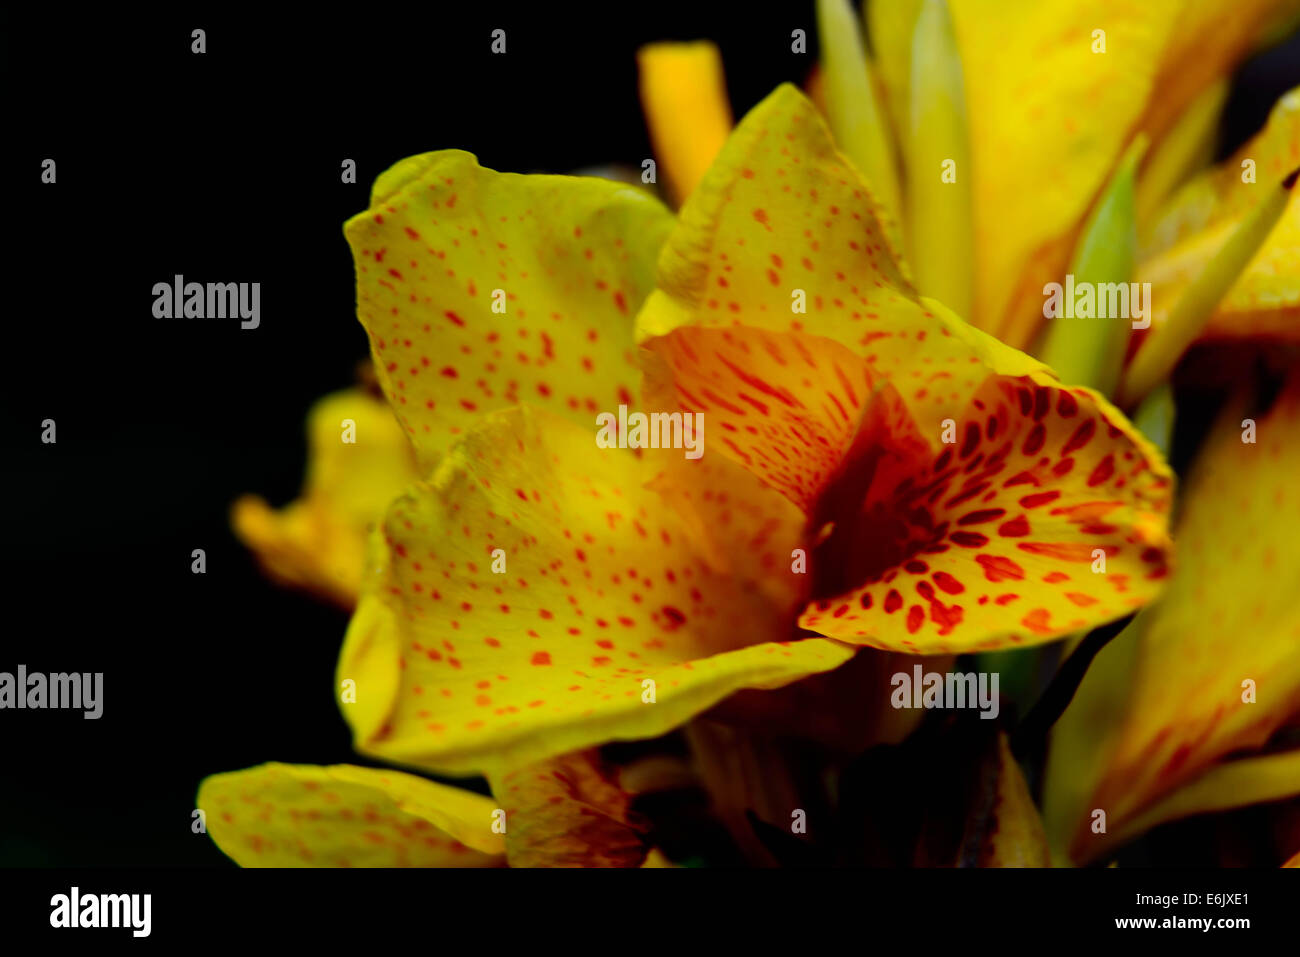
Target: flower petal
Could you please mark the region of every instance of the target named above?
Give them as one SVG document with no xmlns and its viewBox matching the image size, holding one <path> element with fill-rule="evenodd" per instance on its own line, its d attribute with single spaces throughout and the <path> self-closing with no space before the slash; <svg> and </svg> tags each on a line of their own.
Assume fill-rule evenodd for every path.
<svg viewBox="0 0 1300 957">
<path fill-rule="evenodd" d="M 675 868 L 676 866 L 662 851 L 657 848 L 653 848 L 649 852 L 641 868 Z"/>
<path fill-rule="evenodd" d="M 1290 203 L 1292 190 L 1298 171 L 1262 193 L 1255 209 L 1245 216 L 1177 298 L 1158 333 L 1145 337 L 1126 370 L 1118 391 L 1119 400 L 1127 406 L 1136 405 L 1171 374 L 1183 353 L 1204 331 L 1218 303 L 1223 300 L 1283 218 Z"/>
<path fill-rule="evenodd" d="M 901 672 L 911 675 L 914 664 L 922 663 L 926 670 L 944 672 L 955 662 L 955 657 L 920 657 L 860 648 L 851 662 L 824 674 L 811 676 L 774 691 L 738 692 L 709 713 L 710 719 L 787 741 L 810 742 L 827 752 L 854 756 L 881 744 L 895 745 L 907 739 L 926 717 L 923 709 L 893 707 L 890 702 L 894 676 Z"/>
<path fill-rule="evenodd" d="M 1076 277 L 1076 282 L 1096 284 L 1099 289 L 1106 283 L 1126 283 L 1133 274 L 1137 245 L 1134 187 L 1136 168 L 1146 147 L 1146 138 L 1139 136 L 1127 150 L 1087 219 L 1070 265 L 1070 273 Z M 1108 396 L 1114 395 L 1131 331 L 1131 325 L 1114 316 L 1110 321 L 1077 321 L 1072 317 L 1057 315 L 1048 326 L 1036 351 L 1065 383 L 1088 386 Z"/>
<path fill-rule="evenodd" d="M 801 626 L 841 640 L 921 654 L 958 653 L 1050 641 L 1119 617 L 1151 600 L 1163 586 L 1168 546 L 1165 524 L 1170 505 L 1172 478 L 1156 452 L 1109 403 L 1087 390 L 989 376 L 955 426 L 956 445 L 935 444 L 905 459 L 897 438 L 890 447 L 896 459 L 850 477 L 834 491 L 841 503 L 818 519 L 832 517 L 837 527 L 813 552 L 817 598 L 800 619 Z M 913 449 L 921 433 L 915 429 L 909 447 Z"/>
<path fill-rule="evenodd" d="M 661 379 L 647 378 L 644 400 L 649 408 L 703 413 L 708 447 L 741 464 L 768 486 L 779 491 L 806 514 L 811 514 L 819 497 L 850 451 L 864 407 L 870 402 L 875 379 L 864 360 L 833 340 L 796 333 L 779 334 L 748 327 L 725 329 L 686 327 L 648 342 L 647 348 L 671 372 Z"/>
<path fill-rule="evenodd" d="M 1219 812 L 1286 799 L 1300 794 L 1300 748 L 1271 754 L 1223 761 L 1146 808 L 1137 816 L 1123 821 L 1111 840 L 1115 844 L 1122 844 L 1163 823 L 1196 815 Z"/>
<path fill-rule="evenodd" d="M 630 810 L 630 800 L 594 750 L 564 755 L 518 770 L 500 773 L 491 780 L 493 792 L 506 812 L 507 828 L 505 840 L 510 867 L 642 867 L 649 849 L 641 836 L 648 826 Z"/>
<path fill-rule="evenodd" d="M 901 205 L 896 149 L 893 135 L 882 107 L 877 101 L 877 85 L 873 77 L 874 69 L 866 53 L 860 29 L 858 14 L 848 0 L 818 0 L 816 7 L 822 71 L 817 74 L 822 84 L 825 102 L 817 104 L 827 119 L 843 152 L 850 157 L 881 203 L 885 226 L 896 246 L 901 244 Z"/>
<path fill-rule="evenodd" d="M 977 769 L 980 787 L 976 792 L 976 803 L 969 814 L 962 844 L 961 863 L 988 868 L 1048 867 L 1051 862 L 1042 819 L 1033 801 L 1023 774 L 1012 753 L 1005 733 L 998 733 L 992 748 Z"/>
<path fill-rule="evenodd" d="M 536 410 L 518 409 L 491 415 L 445 458 L 434 478 L 392 503 L 383 526 L 387 551 L 375 560 L 382 568 L 367 586 L 354 627 L 389 626 L 398 634 L 376 647 L 398 657 L 402 688 L 385 727 L 356 741 L 361 750 L 401 763 L 456 773 L 508 770 L 608 740 L 643 738 L 663 733 L 741 688 L 772 688 L 843 663 L 853 650 L 821 639 L 791 642 L 794 608 L 776 608 L 760 589 L 741 587 L 688 547 L 691 536 L 670 505 L 644 484 L 657 473 L 644 456 L 594 446 L 593 431 Z M 388 607 L 385 615 L 362 616 L 376 602 Z"/>
<path fill-rule="evenodd" d="M 1111 835 L 1125 833 L 1125 824 L 1232 753 L 1259 747 L 1300 712 L 1300 658 L 1294 652 L 1300 637 L 1300 608 L 1293 599 L 1300 586 L 1300 552 L 1289 516 L 1300 515 L 1294 477 L 1300 469 L 1300 374 L 1295 374 L 1266 416 L 1257 421 L 1257 444 L 1242 442 L 1242 407 L 1230 408 L 1214 429 L 1185 487 L 1183 513 L 1176 532 L 1179 561 L 1162 600 L 1134 624 L 1141 627 L 1135 651 L 1129 651 L 1122 636 L 1101 652 L 1054 732 L 1070 736 L 1074 744 L 1049 771 L 1049 799 L 1054 778 L 1074 776 L 1080 766 L 1096 765 L 1085 788 L 1049 819 L 1076 861 L 1095 858 L 1110 843 L 1089 832 L 1091 809 L 1105 809 Z M 1132 681 L 1123 720 L 1110 735 L 1087 734 L 1096 701 L 1111 699 L 1116 682 Z M 1135 654 L 1129 668 L 1108 667 L 1111 658 Z M 1255 703 L 1245 701 L 1247 687 L 1254 689 Z"/>
<path fill-rule="evenodd" d="M 1121 153 L 1151 93 L 1175 5 L 1164 0 L 1119 0 L 1101 5 L 1013 0 L 999 4 L 995 16 L 981 0 L 949 0 L 966 84 L 974 199 L 976 306 L 971 321 L 1016 347 L 1026 347 L 1042 314 L 1042 286 L 1065 272 L 1073 235 Z M 1105 32 L 1105 53 L 1093 52 L 1095 29 Z M 1036 322 L 1016 325 L 1011 318 L 1037 314 Z"/>
<path fill-rule="evenodd" d="M 646 484 L 671 508 L 687 539 L 690 551 L 697 552 L 713 570 L 734 580 L 742 588 L 763 594 L 774 609 L 794 609 L 807 600 L 807 575 L 791 572 L 800 556 L 795 551 L 805 546 L 805 516 L 794 504 L 755 473 L 724 455 L 702 453 L 711 449 L 712 436 L 700 435 L 701 456 L 694 459 L 674 454 L 658 455 L 656 461 L 657 475 Z M 677 404 L 668 398 L 673 376 L 656 351 L 647 351 L 643 357 L 647 369 L 643 399 L 648 408 L 667 409 Z"/>
<path fill-rule="evenodd" d="M 804 332 L 833 340 L 893 377 L 921 380 L 904 397 L 919 417 L 939 419 L 961 411 L 990 368 L 1002 376 L 1051 374 L 1043 364 L 966 324 L 943 305 L 919 296 L 900 271 L 878 220 L 876 203 L 852 166 L 836 151 L 830 133 L 810 101 L 790 85 L 782 85 L 745 116 L 663 245 L 656 286 L 637 318 L 637 340 L 644 345 L 681 327 L 730 328 L 741 326 L 775 332 Z M 802 298 L 808 312 L 791 309 Z M 966 364 L 986 367 L 963 373 Z"/>
<path fill-rule="evenodd" d="M 912 43 L 916 22 L 924 0 L 893 0 L 893 2 L 870 2 L 865 5 L 870 50 L 885 97 L 886 108 L 904 161 L 900 164 L 906 169 L 907 145 L 901 133 L 907 127 L 911 97 L 910 92 Z"/>
<path fill-rule="evenodd" d="M 715 45 L 704 40 L 690 43 L 655 43 L 641 48 L 637 55 L 640 78 L 640 95 L 659 169 L 669 193 L 679 205 L 691 194 L 721 148 L 732 128 L 732 119 L 720 53 Z"/>
<path fill-rule="evenodd" d="M 308 470 L 302 497 L 277 512 L 258 496 L 242 496 L 232 507 L 232 523 L 237 536 L 252 550 L 269 574 L 286 583 L 316 592 L 349 609 L 355 605 L 363 569 L 367 534 L 391 499 L 417 476 L 411 447 L 387 404 L 361 389 L 350 389 L 324 397 L 313 406 L 308 415 Z M 354 442 L 345 441 L 348 424 L 352 424 Z"/>
<path fill-rule="evenodd" d="M 222 851 L 244 867 L 475 867 L 503 865 L 504 841 L 491 831 L 494 802 L 489 798 L 400 772 L 345 765 L 325 767 L 268 763 L 253 768 L 209 776 L 200 785 L 196 806 L 205 810 L 208 832 Z"/>
<path fill-rule="evenodd" d="M 659 259 L 657 286 L 637 319 L 638 342 L 685 324 L 724 325 L 741 324 L 775 330 L 806 330 L 854 346 L 870 333 L 875 318 L 882 314 L 921 318 L 924 310 L 897 265 L 898 258 L 880 224 L 879 208 L 856 170 L 835 148 L 829 130 L 811 102 L 792 86 L 783 84 L 745 116 L 682 211 Z M 801 299 L 806 300 L 807 315 L 791 310 Z"/>
<path fill-rule="evenodd" d="M 936 354 L 965 348 L 964 360 L 940 381 L 966 404 L 945 421 L 953 444 L 944 443 L 945 423 L 924 394 L 913 411 L 892 383 L 902 377 L 876 370 L 908 365 L 892 352 L 896 341 L 909 353 L 914 339 L 883 339 L 865 360 L 828 338 L 747 328 L 683 327 L 646 345 L 672 374 L 647 378 L 646 405 L 704 414 L 710 450 L 741 465 L 798 507 L 806 521 L 808 565 L 816 602 L 800 617 L 801 626 L 837 639 L 897 651 L 934 654 L 1043 642 L 1119 616 L 1153 598 L 1163 583 L 1171 476 L 1155 451 L 1112 406 L 1086 389 L 1066 389 L 1044 374 L 999 376 L 959 339 L 936 336 Z M 911 360 L 930 375 L 933 368 L 918 356 Z"/>
<path fill-rule="evenodd" d="M 345 636 L 336 671 L 336 699 L 357 738 L 365 739 L 377 734 L 385 727 L 401 689 L 402 679 L 396 620 L 393 610 L 382 602 L 362 600 L 357 605 Z M 383 545 L 377 528 L 370 547 L 370 554 L 382 553 Z"/>
<path fill-rule="evenodd" d="M 638 317 L 638 338 L 652 358 L 645 392 L 648 407 L 704 413 L 710 449 L 742 465 L 805 513 L 820 601 L 799 623 L 832 637 L 897 651 L 932 654 L 1046 641 L 1125 613 L 1156 594 L 1163 567 L 1171 476 L 1155 451 L 1112 406 L 1088 390 L 1062 388 L 1043 365 L 964 323 L 934 300 L 919 298 L 900 274 L 874 212 L 874 203 L 807 100 L 790 87 L 781 87 L 747 115 L 684 210 L 661 255 L 658 285 Z M 808 315 L 788 312 L 792 282 L 806 285 Z M 1098 548 L 1106 553 L 1107 575 L 1090 573 Z M 942 444 L 944 429 L 952 429 L 953 447 Z"/>
<path fill-rule="evenodd" d="M 369 335 L 379 380 L 426 468 L 432 466 L 454 438 L 481 413 L 528 401 L 587 424 L 596 411 L 629 401 L 638 379 L 632 348 L 632 319 L 652 282 L 655 256 L 673 218 L 654 198 L 634 188 L 594 178 L 498 173 L 479 166 L 471 154 L 450 150 L 408 158 L 378 177 L 369 210 L 348 221 L 345 230 L 355 258 L 358 280 L 358 314 Z"/>
<path fill-rule="evenodd" d="M 1218 79 L 1230 75 L 1239 62 L 1257 47 L 1286 34 L 1294 26 L 1297 10 L 1296 0 L 1201 0 L 1193 4 L 1145 4 L 1149 16 L 1172 14 L 1158 69 L 1153 95 L 1148 102 L 1140 127 L 1156 140 L 1173 127 L 1198 96 Z"/>
<path fill-rule="evenodd" d="M 1300 164 L 1300 91 L 1299 87 L 1284 96 L 1274 108 L 1265 128 L 1219 167 L 1198 177 L 1177 193 L 1161 213 L 1144 248 L 1145 259 L 1135 280 L 1151 283 L 1152 329 L 1162 326 L 1174 304 L 1269 190 Z M 1201 338 L 1214 339 L 1262 336 L 1300 339 L 1300 194 L 1294 190 L 1283 216 L 1212 315 Z M 1243 163 L 1250 159 L 1255 165 L 1255 182 L 1243 182 Z"/>
<path fill-rule="evenodd" d="M 1198 95 L 1145 161 L 1135 192 L 1135 214 L 1140 233 L 1145 233 L 1160 209 L 1182 185 L 1198 171 L 1208 167 L 1212 161 L 1224 108 L 1230 91 L 1229 79 L 1225 76 L 1218 79 Z"/>
<path fill-rule="evenodd" d="M 975 282 L 971 151 L 962 62 L 946 0 L 925 0 L 917 19 L 912 44 L 909 118 L 907 128 L 909 174 L 905 201 L 908 229 L 907 248 L 919 289 L 963 316 L 972 316 Z"/>
</svg>

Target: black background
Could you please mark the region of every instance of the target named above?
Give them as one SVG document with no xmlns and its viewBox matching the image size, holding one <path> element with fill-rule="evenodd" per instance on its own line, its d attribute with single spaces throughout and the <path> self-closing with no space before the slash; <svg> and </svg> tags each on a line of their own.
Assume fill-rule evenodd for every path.
<svg viewBox="0 0 1300 957">
<path fill-rule="evenodd" d="M 315 398 L 351 383 L 367 342 L 354 316 L 354 278 L 341 224 L 366 206 L 373 177 L 402 157 L 438 148 L 466 148 L 497 170 L 562 172 L 615 162 L 637 168 L 650 151 L 637 97 L 634 51 L 653 40 L 711 38 L 721 46 L 737 118 L 783 80 L 802 81 L 816 54 L 812 4 L 423 4 L 415 14 L 369 3 L 288 16 L 208 10 L 149 14 L 72 12 L 50 3 L 4 14 L 6 216 L 3 549 L 4 615 L 0 630 L 0 670 L 104 672 L 104 716 L 88 722 L 76 711 L 7 711 L 0 726 L 0 866 L 230 865 L 207 837 L 189 831 L 195 791 L 204 775 L 274 760 L 308 763 L 357 761 L 333 698 L 333 673 L 347 616 L 266 582 L 229 530 L 228 505 L 243 492 L 257 492 L 278 506 L 296 496 L 304 467 L 303 417 Z M 261 282 L 261 328 L 242 331 L 237 321 L 159 321 L 152 318 L 152 285 L 179 273 L 198 281 Z M 1276 96 L 1300 80 L 1300 47 L 1293 43 L 1244 70 L 1229 111 L 1224 152 L 1259 127 Z M 791 54 L 790 30 L 808 30 L 809 55 Z M 490 33 L 507 30 L 508 55 L 490 54 Z M 357 185 L 339 182 L 343 158 L 357 161 Z M 194 547 L 207 550 L 207 575 L 189 571 Z M 57 161 L 57 185 L 40 184 L 41 161 Z M 193 28 L 207 30 L 207 54 L 190 53 Z M 41 444 L 41 422 L 56 419 L 58 444 Z"/>
</svg>

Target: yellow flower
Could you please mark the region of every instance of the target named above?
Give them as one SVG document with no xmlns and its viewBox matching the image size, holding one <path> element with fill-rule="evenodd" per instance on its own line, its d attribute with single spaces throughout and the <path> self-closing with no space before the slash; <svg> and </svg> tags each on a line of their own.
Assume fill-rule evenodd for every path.
<svg viewBox="0 0 1300 957">
<path fill-rule="evenodd" d="M 455 150 L 409 159 L 379 179 L 371 209 L 347 225 L 359 268 L 359 314 L 369 333 L 384 389 L 431 475 L 388 507 L 338 673 L 357 680 L 358 704 L 345 706 L 360 751 L 429 772 L 495 774 L 612 740 L 658 736 L 743 688 L 773 688 L 844 663 L 858 644 L 909 652 L 958 652 L 1048 641 L 1124 614 L 1154 596 L 1162 583 L 1170 475 L 1156 453 L 1106 401 L 1085 389 L 1063 389 L 1040 364 L 967 326 L 938 303 L 920 298 L 899 272 L 867 191 L 806 98 L 784 86 L 747 116 L 674 223 L 644 194 L 604 182 L 493 173 Z M 596 450 L 594 416 L 634 401 L 640 343 L 644 407 L 705 414 L 708 455 L 691 461 L 678 450 Z M 792 289 L 806 296 L 807 312 L 791 311 Z"/>
<path fill-rule="evenodd" d="M 865 85 L 828 70 L 823 95 L 845 158 L 809 101 L 785 86 L 761 103 L 721 145 L 731 117 L 711 47 L 651 47 L 640 56 L 647 115 L 677 219 L 646 193 L 602 181 L 490 172 L 459 150 L 409 158 L 378 178 L 366 211 L 346 227 L 358 270 L 358 305 L 383 389 L 419 466 L 378 467 L 390 484 L 323 536 L 329 501 L 308 495 L 312 517 L 267 533 L 273 515 L 244 508 L 243 529 L 279 573 L 358 604 L 338 666 L 357 697 L 340 699 L 359 751 L 424 772 L 486 775 L 496 800 L 391 771 L 271 767 L 209 778 L 199 803 L 258 807 L 237 826 L 209 809 L 214 839 L 241 863 L 256 863 L 269 847 L 297 860 L 447 864 L 442 838 L 470 863 L 638 865 L 654 859 L 625 792 L 590 748 L 609 741 L 655 737 L 746 691 L 776 689 L 840 667 L 863 645 L 898 653 L 953 654 L 1055 641 L 1144 606 L 1166 586 L 1171 474 L 1156 451 L 1101 394 L 1063 386 L 1048 368 L 962 320 L 1026 346 L 1042 317 L 1041 284 L 1062 273 L 1088 214 L 1136 135 L 1179 140 L 1176 108 L 1190 104 L 1258 38 L 1257 25 L 1284 4 L 1258 3 L 1228 31 L 1168 3 L 1108 5 L 1104 55 L 1089 47 L 1095 14 L 1018 2 L 1007 22 L 957 1 L 871 5 L 877 59 Z M 1203 699 L 1153 690 L 1183 631 L 1199 629 L 1213 651 L 1234 632 L 1206 625 L 1204 593 L 1216 576 L 1203 544 L 1217 495 L 1199 474 L 1181 528 L 1191 556 L 1173 575 L 1173 595 L 1103 653 L 1058 735 L 1054 762 L 1089 751 L 1088 791 L 1049 804 L 1050 836 L 1082 861 L 1160 820 L 1183 813 L 1279 793 L 1295 766 L 1287 755 L 1217 767 L 1233 748 L 1258 748 L 1293 712 L 1278 704 L 1177 723 Z M 1177 195 L 1143 233 L 1144 271 L 1175 290 L 1255 207 L 1231 187 L 1232 162 Z M 1220 330 L 1245 313 L 1269 327 L 1294 308 L 1294 203 L 1211 324 Z M 708 455 L 696 462 L 671 449 L 592 449 L 595 416 L 635 405 L 705 415 Z M 996 793 L 1010 827 L 985 848 L 984 863 L 1043 861 L 1043 835 L 1026 787 L 1001 738 Z M 1296 677 L 1278 657 L 1291 617 L 1261 598 L 1262 614 L 1279 623 L 1243 656 L 1238 644 L 1187 663 L 1188 686 L 1220 679 L 1205 662 L 1227 658 L 1294 700 Z M 1105 712 L 1115 729 L 1100 751 L 1084 718 L 1092 695 L 1122 701 L 1119 656 L 1140 635 L 1140 710 Z M 918 162 L 961 144 L 962 217 L 919 188 Z M 867 89 L 880 122 L 906 127 L 894 157 L 879 136 L 846 137 L 845 92 Z M 335 786 L 338 832 L 298 828 L 325 779 Z M 1263 183 L 1285 159 L 1280 113 L 1254 150 Z M 963 91 L 963 110 L 918 126 L 912 101 L 951 94 Z M 1107 804 L 1112 836 L 1088 843 L 1078 801 Z M 955 49 L 962 68 L 937 79 L 924 63 Z M 369 835 L 346 824 L 369 809 L 392 827 Z M 1280 473 L 1263 464 L 1249 476 L 1262 502 Z M 1137 181 L 1139 211 L 1163 200 L 1153 178 Z M 1266 421 L 1274 430 L 1292 420 L 1294 387 Z M 861 177 L 902 162 L 897 190 Z M 956 243 L 916 242 L 956 222 Z M 364 572 L 357 542 L 378 518 Z M 1141 766 L 1153 748 L 1169 760 L 1158 769 Z M 436 844 L 407 846 L 427 826 Z"/>
<path fill-rule="evenodd" d="M 523 802 L 514 862 L 638 862 L 646 851 L 618 791 L 584 769 L 592 744 L 662 734 L 741 689 L 774 688 L 847 662 L 858 644 L 908 651 L 952 652 L 1046 641 L 1127 612 L 1160 588 L 1170 476 L 1151 448 L 1110 405 L 1086 389 L 1063 389 L 1041 365 L 968 327 L 936 302 L 920 299 L 898 270 L 867 192 L 807 101 L 788 86 L 771 95 L 740 127 L 676 223 L 648 196 L 602 181 L 492 173 L 454 150 L 406 160 L 378 180 L 371 209 L 347 226 L 357 260 L 359 313 L 370 334 L 380 381 L 429 476 L 395 499 L 376 532 L 365 586 L 340 659 L 341 704 L 362 751 L 426 771 L 486 774 L 501 803 Z M 704 412 L 714 444 L 699 461 L 672 450 L 593 450 L 594 414 L 633 401 L 643 366 L 649 406 Z M 611 808 L 590 840 L 568 851 L 531 807 L 571 813 L 576 793 Z M 512 796 L 553 761 L 563 765 L 570 789 L 544 801 Z M 241 862 L 259 833 L 212 815 L 212 833 Z M 297 782 L 281 775 L 266 805 L 296 807 Z M 235 789 L 265 776 L 257 769 L 223 777 Z M 460 800 L 444 789 L 418 802 L 425 809 Z M 797 276 L 808 312 L 788 312 Z M 480 851 L 486 843 L 448 825 L 443 830 Z M 851 544 L 865 533 L 878 545 L 858 558 Z M 368 791 L 339 800 L 342 808 L 376 802 Z M 1098 553 L 1110 564 L 1106 577 L 1090 573 Z"/>
</svg>

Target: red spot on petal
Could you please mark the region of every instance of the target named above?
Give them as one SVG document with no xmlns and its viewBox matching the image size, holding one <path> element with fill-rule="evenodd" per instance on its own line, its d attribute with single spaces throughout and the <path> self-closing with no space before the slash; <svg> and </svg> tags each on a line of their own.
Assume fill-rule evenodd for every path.
<svg viewBox="0 0 1300 957">
<path fill-rule="evenodd" d="M 1038 634 L 1051 634 L 1054 630 L 1049 625 L 1050 613 L 1047 609 L 1039 608 L 1031 611 L 1021 620 L 1021 624 Z"/>
<path fill-rule="evenodd" d="M 1092 560 L 1092 546 L 1086 543 L 1052 543 L 1020 542 L 1016 547 L 1031 554 L 1041 555 L 1067 561 L 1088 562 Z"/>
<path fill-rule="evenodd" d="M 1093 487 L 1106 481 L 1114 473 L 1114 455 L 1108 453 L 1098 464 L 1094 469 L 1087 480 L 1087 486 Z"/>
<path fill-rule="evenodd" d="M 1026 495 L 1019 500 L 1019 504 L 1023 507 L 1028 508 L 1034 508 L 1051 502 L 1059 498 L 1061 494 L 1059 490 L 1052 490 L 1043 492 Z"/>
<path fill-rule="evenodd" d="M 1096 420 L 1088 419 L 1079 425 L 1062 449 L 1061 454 L 1064 457 L 1086 446 L 1092 438 L 1096 429 Z"/>
<path fill-rule="evenodd" d="M 950 574 L 946 572 L 941 571 L 935 573 L 934 578 L 935 584 L 946 593 L 951 594 L 959 594 L 965 591 L 965 587 L 960 581 Z"/>
<path fill-rule="evenodd" d="M 671 606 L 663 606 L 661 611 L 669 623 L 664 625 L 665 630 L 674 630 L 682 625 L 686 620 L 686 616 L 679 610 Z"/>
<path fill-rule="evenodd" d="M 982 566 L 986 578 L 991 582 L 999 582 L 1005 580 L 1022 580 L 1026 577 L 1022 567 L 1012 560 L 1004 556 L 982 554 L 975 557 L 976 561 Z"/>
<path fill-rule="evenodd" d="M 1028 456 L 1036 455 L 1042 448 L 1045 443 L 1046 430 L 1043 424 L 1040 422 L 1035 424 L 1023 444 L 1021 450 L 1022 454 Z"/>
<path fill-rule="evenodd" d="M 992 508 L 971 512 L 964 515 L 957 520 L 957 524 L 963 526 L 983 523 L 995 520 L 1005 515 L 1005 509 L 1001 508 Z"/>
<path fill-rule="evenodd" d="M 1026 517 L 1022 515 L 1001 525 L 998 530 L 999 535 L 1005 537 L 1022 537 L 1030 533 L 1030 526 Z"/>
</svg>

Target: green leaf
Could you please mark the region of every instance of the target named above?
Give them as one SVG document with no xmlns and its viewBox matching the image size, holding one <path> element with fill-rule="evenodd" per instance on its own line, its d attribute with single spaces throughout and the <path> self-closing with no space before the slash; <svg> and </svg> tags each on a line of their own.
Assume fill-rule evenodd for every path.
<svg viewBox="0 0 1300 957">
<path fill-rule="evenodd" d="M 1125 153 L 1086 223 L 1069 269 L 1077 284 L 1125 283 L 1129 281 L 1135 268 L 1137 241 L 1136 233 L 1135 186 L 1136 168 L 1146 148 L 1146 139 L 1139 135 Z M 1048 329 L 1039 357 L 1056 371 L 1064 383 L 1091 387 L 1109 396 L 1118 382 L 1130 325 L 1126 318 L 1083 318 L 1061 315 L 1054 319 Z"/>
<path fill-rule="evenodd" d="M 817 18 L 824 74 L 828 120 L 837 144 L 863 175 L 874 196 L 888 215 L 891 238 L 897 242 L 900 219 L 900 195 L 895 147 L 871 82 L 871 71 L 857 19 L 847 0 L 817 0 Z"/>
</svg>

